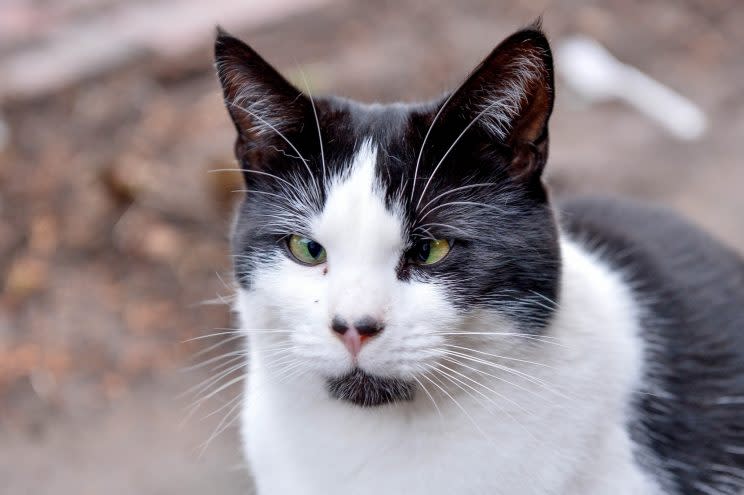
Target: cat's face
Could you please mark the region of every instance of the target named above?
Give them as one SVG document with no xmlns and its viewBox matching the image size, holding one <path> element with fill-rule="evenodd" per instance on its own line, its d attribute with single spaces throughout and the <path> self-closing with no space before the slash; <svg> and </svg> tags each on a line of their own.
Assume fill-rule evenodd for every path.
<svg viewBox="0 0 744 495">
<path fill-rule="evenodd" d="M 560 268 L 556 229 L 540 177 L 547 153 L 547 122 L 552 106 L 552 67 L 548 43 L 537 29 L 518 32 L 497 47 L 456 92 L 436 103 L 417 105 L 364 105 L 334 98 L 310 99 L 300 93 L 242 42 L 221 33 L 216 44 L 217 65 L 228 108 L 238 131 L 236 154 L 245 175 L 246 194 L 236 219 L 233 242 L 242 326 L 261 355 L 262 364 L 284 378 L 322 377 L 331 396 L 361 405 L 377 405 L 412 398 L 423 380 L 440 387 L 429 376 L 438 367 L 458 367 L 463 350 L 487 341 L 505 351 L 516 345 L 529 345 L 529 340 L 504 338 L 511 334 L 539 334 L 553 313 L 549 301 L 555 302 Z"/>
</svg>

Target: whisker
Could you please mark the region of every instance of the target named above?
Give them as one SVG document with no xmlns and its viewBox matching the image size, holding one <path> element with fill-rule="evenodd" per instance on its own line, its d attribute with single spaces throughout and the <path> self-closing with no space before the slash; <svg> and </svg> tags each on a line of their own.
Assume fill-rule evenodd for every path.
<svg viewBox="0 0 744 495">
<path fill-rule="evenodd" d="M 237 334 L 228 337 L 223 339 L 216 343 L 211 345 L 206 348 L 194 353 L 193 357 L 196 358 L 208 353 L 218 348 L 243 337 L 243 335 Z"/>
<path fill-rule="evenodd" d="M 240 416 L 239 411 L 228 423 L 228 418 L 235 413 L 236 410 L 243 404 L 243 400 L 240 400 L 231 408 L 217 426 L 212 434 L 208 439 L 202 446 L 198 457 L 202 457 L 213 440 L 218 437 L 221 433 L 231 426 Z"/>
<path fill-rule="evenodd" d="M 200 383 L 189 388 L 184 394 L 185 395 L 197 394 L 196 402 L 200 402 L 198 395 L 205 392 L 218 383 L 224 378 L 245 366 L 245 364 L 241 358 L 241 363 L 229 365 L 229 368 L 218 373 L 214 376 L 211 376 L 205 379 Z"/>
<path fill-rule="evenodd" d="M 487 209 L 491 209 L 499 211 L 504 211 L 501 207 L 494 205 L 490 205 L 485 203 L 470 201 L 454 201 L 452 202 L 444 203 L 436 206 L 430 209 L 418 217 L 419 222 L 427 216 L 439 209 L 450 206 L 477 206 L 482 207 Z"/>
<path fill-rule="evenodd" d="M 310 100 L 315 120 L 317 130 L 321 156 L 322 169 L 323 173 L 323 183 L 326 184 L 326 168 L 324 156 L 324 152 L 323 143 L 319 121 L 316 109 L 310 88 L 306 77 L 304 71 L 300 70 L 301 75 L 307 92 Z"/>
<path fill-rule="evenodd" d="M 305 191 L 300 189 L 295 185 L 285 179 L 273 174 L 262 171 L 246 169 L 244 168 L 231 168 L 227 169 L 213 169 L 208 172 L 209 173 L 234 172 L 249 173 L 266 176 L 270 177 L 285 184 L 293 189 L 301 196 L 305 196 Z"/>
<path fill-rule="evenodd" d="M 550 336 L 508 332 L 485 332 L 463 331 L 461 332 L 431 332 L 430 335 L 439 335 L 443 336 L 450 335 L 466 335 L 508 337 L 523 338 L 521 339 L 532 340 L 547 344 L 555 345 L 561 347 L 566 347 L 563 343 L 556 342 L 557 338 Z"/>
<path fill-rule="evenodd" d="M 452 188 L 438 195 L 431 200 L 425 205 L 420 210 L 425 211 L 429 206 L 446 195 L 463 190 L 468 189 L 479 187 L 497 186 L 497 183 L 476 183 L 478 184 L 473 184 Z"/>
<path fill-rule="evenodd" d="M 193 371 L 219 361 L 238 355 L 243 355 L 247 352 L 242 349 L 226 353 L 207 359 L 196 364 L 185 367 L 180 370 L 183 372 L 188 372 Z"/>
<path fill-rule="evenodd" d="M 207 419 L 212 416 L 222 411 L 231 405 L 237 400 L 241 400 L 242 398 L 242 394 L 240 393 L 235 397 L 218 408 L 210 412 L 201 418 L 203 420 L 202 421 Z"/>
<path fill-rule="evenodd" d="M 522 429 L 530 438 L 539 443 L 539 441 L 529 429 L 512 414 L 494 400 L 478 390 L 459 379 L 440 369 L 438 371 L 450 381 L 457 386 L 475 400 L 489 412 L 489 408 L 483 405 L 484 404 L 465 389 L 461 385 L 468 387 L 470 389 L 498 408 L 501 413 L 505 414 L 508 418 Z M 498 395 L 501 395 L 474 380 L 445 366 L 440 364 L 439 366 L 443 366 L 448 369 L 472 381 L 478 385 Z M 533 413 L 525 409 L 514 401 L 509 401 L 520 409 L 526 414 L 533 415 Z"/>
<path fill-rule="evenodd" d="M 448 392 L 445 389 L 446 384 L 443 383 L 437 378 L 436 373 L 441 374 L 440 370 L 432 368 L 431 378 L 430 379 L 428 374 L 421 375 L 434 385 L 452 401 L 457 406 L 476 429 L 484 438 L 490 442 L 490 440 L 483 430 L 462 405 Z M 449 380 L 471 396 L 480 404 L 479 400 L 474 398 L 469 392 L 452 380 Z M 438 384 L 431 379 L 436 379 L 440 383 Z"/>
<path fill-rule="evenodd" d="M 467 125 L 457 137 L 438 162 L 428 179 L 420 195 L 419 200 L 416 206 L 416 210 L 418 210 L 426 192 L 433 178 L 446 158 L 452 150 L 469 129 L 485 114 L 491 110 L 496 105 L 492 103 L 475 116 L 473 120 Z"/>
<path fill-rule="evenodd" d="M 480 374 L 491 377 L 532 395 L 545 401 L 552 405 L 556 405 L 551 401 L 550 401 L 545 397 L 537 392 L 517 384 L 497 375 L 484 371 L 468 365 L 459 360 L 449 357 L 443 357 L 442 359 Z"/>
<path fill-rule="evenodd" d="M 239 383 L 247 378 L 247 374 L 240 374 L 240 375 L 232 379 L 204 397 L 198 400 L 193 406 L 198 409 L 202 404 L 224 390 L 238 383 Z"/>
<path fill-rule="evenodd" d="M 428 397 L 434 406 L 439 416 L 441 422 L 443 423 L 444 419 L 441 411 L 438 405 L 432 395 L 422 382 L 414 375 L 412 377 L 425 393 Z"/>
<path fill-rule="evenodd" d="M 554 389 L 544 381 L 533 376 L 510 367 L 502 365 L 466 354 L 453 351 L 446 351 L 446 353 L 452 356 L 455 356 L 485 365 L 520 377 L 527 381 L 539 386 L 552 393 L 563 398 L 572 399 L 562 393 Z"/>
<path fill-rule="evenodd" d="M 422 377 L 431 383 L 451 400 L 463 413 L 474 426 L 479 433 L 485 438 L 488 438 L 480 427 L 474 420 L 464 407 L 448 392 L 441 386 L 434 381 L 433 380 L 434 376 L 430 377 L 430 372 L 436 371 L 432 366 L 429 372 L 422 374 Z"/>
<path fill-rule="evenodd" d="M 191 342 L 210 338 L 218 336 L 231 335 L 237 334 L 241 332 L 238 328 L 234 330 L 230 330 L 213 333 L 192 338 L 181 341 L 180 343 L 183 344 Z"/>
<path fill-rule="evenodd" d="M 410 201 L 412 202 L 413 200 L 418 172 L 420 163 L 425 146 L 431 132 L 440 115 L 457 92 L 458 91 L 453 91 L 446 99 L 440 107 L 434 117 L 425 135 L 420 148 L 417 158 L 414 173 Z"/>
<path fill-rule="evenodd" d="M 248 109 L 228 100 L 226 103 L 231 106 L 247 113 L 254 118 L 258 120 L 272 130 L 286 142 L 298 156 L 302 161 L 310 176 L 310 177 L 315 176 L 310 168 L 307 160 L 303 156 L 292 142 L 281 132 L 277 128 L 257 114 Z"/>
<path fill-rule="evenodd" d="M 498 398 L 507 402 L 518 408 L 526 414 L 533 414 L 515 401 L 509 398 L 487 386 L 472 378 L 441 363 L 438 363 L 438 366 L 447 370 L 472 382 L 497 396 Z M 487 399 L 508 415 L 509 413 L 500 405 L 494 402 L 491 398 Z M 450 362 L 454 362 L 453 360 L 449 360 Z M 456 361 L 455 364 L 460 365 Z M 482 393 L 478 391 L 478 393 Z"/>
<path fill-rule="evenodd" d="M 292 371 L 299 369 L 305 364 L 302 360 L 294 359 L 282 364 L 283 367 L 278 374 L 273 377 L 276 381 L 280 382 L 287 379 L 288 376 L 290 376 Z"/>
<path fill-rule="evenodd" d="M 191 307 L 211 305 L 222 305 L 231 307 L 238 296 L 236 294 L 228 295 L 217 294 L 215 298 L 210 299 L 206 299 L 195 304 L 190 306 Z"/>
<path fill-rule="evenodd" d="M 226 289 L 230 291 L 234 290 L 236 288 L 234 284 L 232 285 L 227 283 L 220 274 L 219 272 L 215 272 L 215 275 L 220 282 L 223 286 Z"/>
<path fill-rule="evenodd" d="M 279 199 L 283 202 L 288 202 L 288 198 L 285 196 L 267 191 L 265 191 L 254 189 L 238 189 L 231 191 L 232 193 L 257 194 L 262 194 L 267 196 L 274 197 Z"/>
<path fill-rule="evenodd" d="M 537 366 L 544 367 L 550 369 L 556 369 L 549 365 L 532 361 L 506 356 L 499 355 L 478 350 L 467 347 L 451 344 L 444 343 L 443 346 L 448 347 L 456 348 L 473 352 L 480 354 L 486 355 L 497 358 L 506 360 L 520 362 Z"/>
<path fill-rule="evenodd" d="M 559 309 L 559 304 L 555 301 L 548 297 L 534 290 L 530 291 L 535 295 L 543 299 L 549 303 L 552 307 L 548 309 Z"/>
<path fill-rule="evenodd" d="M 187 408 L 188 412 L 184 421 L 184 423 L 190 419 L 201 407 L 207 401 L 223 390 L 246 378 L 246 374 L 242 373 L 235 378 L 231 379 L 226 383 L 220 386 L 212 392 L 207 394 L 210 388 L 218 384 L 223 379 L 227 377 L 244 366 L 244 363 L 240 363 L 226 373 L 221 373 L 219 378 L 215 379 L 213 378 L 209 379 L 210 383 L 203 387 L 197 393 L 201 395 L 194 399 L 193 403 Z M 191 388 L 193 389 L 200 386 L 201 384 Z"/>
<path fill-rule="evenodd" d="M 258 329 L 260 328 L 253 329 L 247 328 L 249 329 L 241 329 L 242 332 L 246 334 L 277 334 L 282 333 L 280 334 L 291 333 L 295 330 L 285 329 L 275 329 L 271 328 L 267 329 Z"/>
<path fill-rule="evenodd" d="M 445 228 L 452 229 L 453 231 L 457 231 L 463 235 L 468 236 L 467 232 L 457 227 L 451 225 L 440 223 L 426 223 L 428 224 L 420 225 L 413 229 L 415 232 L 415 230 L 431 226 L 437 226 Z"/>
</svg>

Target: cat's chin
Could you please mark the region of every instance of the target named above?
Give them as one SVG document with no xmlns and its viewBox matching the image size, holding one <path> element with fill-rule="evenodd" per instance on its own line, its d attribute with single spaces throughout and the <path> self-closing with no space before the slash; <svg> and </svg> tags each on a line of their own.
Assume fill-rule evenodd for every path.
<svg viewBox="0 0 744 495">
<path fill-rule="evenodd" d="M 327 380 L 327 388 L 333 398 L 351 403 L 361 407 L 370 407 L 379 406 L 396 402 L 413 400 L 415 388 L 412 383 L 399 378 L 382 377 L 370 374 L 359 368 L 355 368 L 345 375 Z"/>
</svg>

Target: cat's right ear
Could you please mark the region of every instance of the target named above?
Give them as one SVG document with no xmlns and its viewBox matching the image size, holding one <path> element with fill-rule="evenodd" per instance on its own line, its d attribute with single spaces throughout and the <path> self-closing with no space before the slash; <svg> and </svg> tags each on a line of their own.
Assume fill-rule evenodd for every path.
<svg viewBox="0 0 744 495">
<path fill-rule="evenodd" d="M 247 44 L 218 28 L 215 46 L 215 65 L 223 91 L 225 104 L 237 130 L 236 153 L 243 166 L 259 166 L 249 155 L 261 155 L 273 150 L 283 150 L 289 147 L 294 135 L 300 132 L 310 107 L 309 100 L 251 48 Z"/>
<path fill-rule="evenodd" d="M 548 150 L 548 121 L 552 111 L 554 96 L 553 67 L 551 49 L 538 20 L 532 25 L 511 35 L 497 46 L 443 104 L 441 118 L 455 130 L 455 136 L 462 132 L 479 133 L 480 144 L 501 146 L 508 150 L 506 171 L 517 180 L 539 179 L 544 167 Z"/>
</svg>

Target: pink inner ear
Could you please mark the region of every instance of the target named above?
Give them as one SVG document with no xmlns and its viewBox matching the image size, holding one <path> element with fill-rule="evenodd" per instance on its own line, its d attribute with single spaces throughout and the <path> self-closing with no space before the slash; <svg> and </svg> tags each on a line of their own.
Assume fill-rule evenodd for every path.
<svg viewBox="0 0 744 495">
<path fill-rule="evenodd" d="M 526 179 L 535 174 L 540 172 L 545 162 L 544 155 L 542 151 L 542 146 L 536 146 L 530 142 L 521 141 L 516 143 L 512 148 L 514 153 L 507 172 L 510 176 L 516 179 Z"/>
<path fill-rule="evenodd" d="M 547 122 L 552 110 L 553 98 L 552 93 L 552 89 L 542 77 L 530 82 L 529 86 L 524 88 L 525 93 L 520 110 L 519 115 L 514 118 L 510 135 L 509 142 L 516 142 L 521 141 L 535 143 L 540 139 L 544 132 Z"/>
<path fill-rule="evenodd" d="M 494 75 L 487 71 L 482 78 L 482 83 L 485 89 L 485 93 L 479 106 L 485 113 L 482 118 L 484 127 L 490 132 L 507 143 L 513 143 L 519 141 L 535 142 L 542 134 L 552 109 L 552 83 L 540 51 L 536 48 L 520 47 L 511 57 L 501 62 L 501 65 L 494 69 Z M 496 77 L 489 81 L 488 77 Z"/>
</svg>

